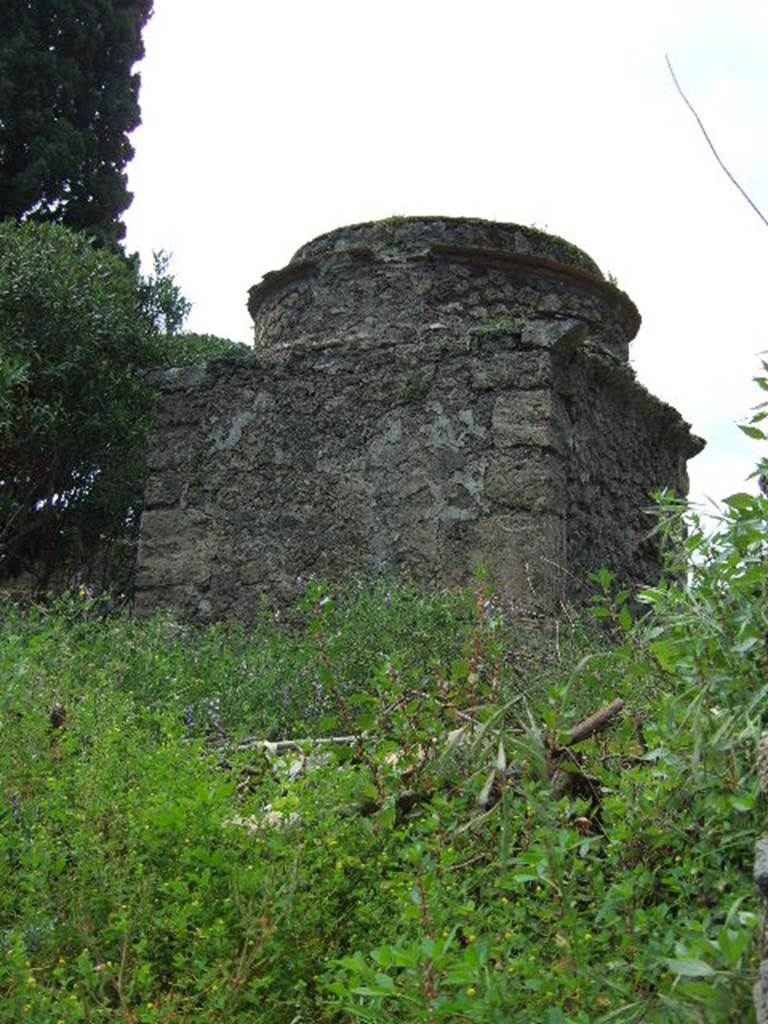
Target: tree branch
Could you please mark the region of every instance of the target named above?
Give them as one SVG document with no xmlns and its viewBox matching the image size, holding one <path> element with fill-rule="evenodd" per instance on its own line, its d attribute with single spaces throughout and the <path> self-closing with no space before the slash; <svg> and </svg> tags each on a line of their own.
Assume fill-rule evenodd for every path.
<svg viewBox="0 0 768 1024">
<path fill-rule="evenodd" d="M 721 168 L 761 220 L 768 228 L 768 220 L 726 166 L 717 151 L 707 132 L 702 120 L 682 89 L 679 83 L 668 55 L 664 56 L 672 78 L 678 92 L 696 120 L 702 133 Z"/>
<path fill-rule="evenodd" d="M 570 731 L 566 745 L 570 747 L 579 743 L 605 728 L 610 719 L 614 717 L 622 708 L 624 704 L 623 699 L 617 698 L 611 703 L 577 725 Z"/>
</svg>

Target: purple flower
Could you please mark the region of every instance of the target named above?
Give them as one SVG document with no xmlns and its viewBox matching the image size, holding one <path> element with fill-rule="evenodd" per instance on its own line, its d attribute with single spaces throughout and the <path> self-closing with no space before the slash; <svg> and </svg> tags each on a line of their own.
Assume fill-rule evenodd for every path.
<svg viewBox="0 0 768 1024">
<path fill-rule="evenodd" d="M 392 607 L 392 598 L 391 594 L 388 590 L 385 595 L 385 604 L 388 609 Z"/>
<path fill-rule="evenodd" d="M 188 705 L 184 710 L 184 721 L 187 727 L 191 728 L 194 722 L 194 705 Z"/>
<path fill-rule="evenodd" d="M 18 819 L 20 815 L 20 795 L 17 790 L 11 796 L 11 811 L 13 818 Z"/>
<path fill-rule="evenodd" d="M 217 696 L 206 700 L 206 710 L 209 721 L 214 730 L 219 733 L 223 733 L 223 728 L 220 716 L 220 700 Z"/>
</svg>

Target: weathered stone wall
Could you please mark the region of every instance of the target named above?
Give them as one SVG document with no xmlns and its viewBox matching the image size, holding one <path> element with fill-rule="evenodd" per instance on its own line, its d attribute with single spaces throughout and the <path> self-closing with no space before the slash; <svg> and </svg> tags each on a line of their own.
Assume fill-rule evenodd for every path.
<svg viewBox="0 0 768 1024">
<path fill-rule="evenodd" d="M 628 579 L 651 580 L 658 571 L 657 552 L 645 539 L 650 524 L 642 515 L 650 491 L 665 485 L 686 492 L 685 460 L 701 448 L 678 415 L 639 387 L 626 363 L 627 347 L 639 324 L 638 312 L 624 294 L 602 280 L 590 258 L 561 240 L 512 225 L 420 218 L 342 229 L 305 246 L 290 265 L 251 290 L 250 305 L 260 349 L 249 359 L 219 361 L 202 370 L 168 370 L 162 375 L 140 547 L 137 593 L 138 610 L 173 609 L 187 619 L 253 618 L 263 602 L 289 602 L 297 593 L 297 578 L 314 573 L 326 579 L 386 572 L 444 584 L 465 583 L 478 563 L 486 564 L 508 595 L 523 608 L 548 611 L 581 592 L 577 580 L 605 563 Z"/>
</svg>

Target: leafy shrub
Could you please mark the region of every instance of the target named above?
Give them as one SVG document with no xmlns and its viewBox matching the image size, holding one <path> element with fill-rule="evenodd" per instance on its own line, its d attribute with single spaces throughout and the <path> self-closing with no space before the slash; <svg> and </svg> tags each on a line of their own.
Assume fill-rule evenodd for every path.
<svg viewBox="0 0 768 1024">
<path fill-rule="evenodd" d="M 163 338 L 163 362 L 170 366 L 199 366 L 215 359 L 233 356 L 246 357 L 251 350 L 247 345 L 235 342 L 215 335 L 190 332 L 180 332 Z"/>
<path fill-rule="evenodd" d="M 30 572 L 43 591 L 57 572 L 60 577 L 79 569 L 92 578 L 98 565 L 101 577 L 116 589 L 128 589 L 133 568 L 133 546 L 145 479 L 145 455 L 153 393 L 142 371 L 166 363 L 198 363 L 238 348 L 224 339 L 178 333 L 190 308 L 168 271 L 169 256 L 156 253 L 153 273 L 144 280 L 128 260 L 92 247 L 90 239 L 54 224 L 0 223 L 0 579 Z"/>
<path fill-rule="evenodd" d="M 5 576 L 36 565 L 45 581 L 65 549 L 90 548 L 102 532 L 114 536 L 124 531 L 127 510 L 135 506 L 143 478 L 143 445 L 151 396 L 139 373 L 156 359 L 153 335 L 139 305 L 135 277 L 125 260 L 92 247 L 87 239 L 54 224 L 0 224 L 0 485 L 0 572 Z"/>
</svg>

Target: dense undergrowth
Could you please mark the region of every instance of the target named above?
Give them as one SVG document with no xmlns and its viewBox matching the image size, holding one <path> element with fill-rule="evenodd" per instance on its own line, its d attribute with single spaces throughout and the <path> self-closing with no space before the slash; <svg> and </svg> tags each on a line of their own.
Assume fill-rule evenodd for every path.
<svg viewBox="0 0 768 1024">
<path fill-rule="evenodd" d="M 377 1022 L 739 1022 L 753 1020 L 751 996 L 761 938 L 750 864 L 762 814 L 754 760 L 766 693 L 767 501 L 736 494 L 713 535 L 682 510 L 668 506 L 662 526 L 670 555 L 668 581 L 633 595 L 616 590 L 608 572 L 597 576 L 592 624 L 568 619 L 544 632 L 522 626 L 481 579 L 473 590 L 424 597 L 416 589 L 349 584 L 338 593 L 313 582 L 287 622 L 267 618 L 252 634 L 218 627 L 196 632 L 162 619 L 137 624 L 125 615 L 104 617 L 100 603 L 80 593 L 45 607 L 0 607 L 0 1020 L 52 1022 Z M 625 702 L 600 731 L 574 743 L 575 724 L 618 698 Z M 253 736 L 268 739 L 352 736 L 355 740 L 293 749 L 240 742 Z"/>
</svg>

